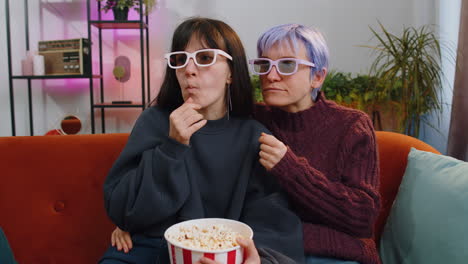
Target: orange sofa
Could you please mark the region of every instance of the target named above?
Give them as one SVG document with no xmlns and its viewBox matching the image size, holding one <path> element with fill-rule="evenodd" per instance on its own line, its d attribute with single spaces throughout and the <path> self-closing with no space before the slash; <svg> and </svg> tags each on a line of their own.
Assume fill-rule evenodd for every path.
<svg viewBox="0 0 468 264">
<path fill-rule="evenodd" d="M 107 173 L 126 142 L 128 134 L 106 134 L 100 135 L 47 136 L 43 137 L 0 137 L 0 163 L 1 171 L 0 198 L 0 227 L 4 230 L 16 259 L 21 264 L 65 263 L 70 264 L 96 263 L 110 243 L 110 234 L 114 227 L 106 215 L 103 205 L 102 185 Z M 435 149 L 419 140 L 404 135 L 388 132 L 377 132 L 381 172 L 381 190 L 383 205 L 382 211 L 376 225 L 376 239 L 378 241 L 404 172 L 410 147 L 438 153 Z"/>
</svg>

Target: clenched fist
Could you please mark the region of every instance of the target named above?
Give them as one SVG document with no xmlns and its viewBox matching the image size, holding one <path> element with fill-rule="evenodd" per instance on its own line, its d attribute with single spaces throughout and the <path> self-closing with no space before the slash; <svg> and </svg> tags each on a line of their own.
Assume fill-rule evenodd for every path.
<svg viewBox="0 0 468 264">
<path fill-rule="evenodd" d="M 287 151 L 287 146 L 282 142 L 272 135 L 264 134 L 263 132 L 259 139 L 260 144 L 260 150 L 259 154 L 260 158 L 259 162 L 268 170 L 270 170 L 283 158 Z"/>
<path fill-rule="evenodd" d="M 183 144 L 188 145 L 190 141 L 190 136 L 197 131 L 207 123 L 203 116 L 197 111 L 202 107 L 194 102 L 192 98 L 188 98 L 185 103 L 171 113 L 169 117 L 170 126 L 169 131 L 169 137 Z"/>
</svg>

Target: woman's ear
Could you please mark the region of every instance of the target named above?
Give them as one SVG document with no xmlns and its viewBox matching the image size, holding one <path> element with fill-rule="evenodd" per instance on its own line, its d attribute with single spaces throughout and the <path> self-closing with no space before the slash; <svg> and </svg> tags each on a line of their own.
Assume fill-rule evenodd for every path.
<svg viewBox="0 0 468 264">
<path fill-rule="evenodd" d="M 231 84 L 232 82 L 232 78 L 230 73 L 227 78 L 226 84 L 227 82 L 227 84 Z"/>
<path fill-rule="evenodd" d="M 311 88 L 313 89 L 321 87 L 324 81 L 327 74 L 327 69 L 325 68 L 321 69 L 323 70 L 317 71 L 316 71 L 311 81 Z"/>
</svg>

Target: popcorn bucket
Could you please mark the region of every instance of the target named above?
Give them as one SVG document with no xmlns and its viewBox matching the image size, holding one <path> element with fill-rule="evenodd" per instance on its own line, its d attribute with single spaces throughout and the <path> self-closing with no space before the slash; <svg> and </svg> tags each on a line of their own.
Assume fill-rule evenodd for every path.
<svg viewBox="0 0 468 264">
<path fill-rule="evenodd" d="M 174 225 L 168 228 L 165 232 L 164 236 L 168 244 L 168 247 L 171 264 L 192 264 L 197 262 L 202 257 L 212 259 L 222 264 L 239 264 L 243 263 L 243 248 L 238 245 L 228 247 L 230 248 L 223 247 L 223 249 L 204 249 L 194 246 L 195 245 L 189 246 L 187 244 L 177 240 L 176 238 L 183 234 L 181 230 L 187 230 L 195 227 L 201 230 L 207 230 L 210 228 L 220 227 L 238 233 L 241 237 L 253 239 L 253 230 L 247 225 L 241 222 L 229 219 L 213 218 L 204 218 L 200 219 L 197 219 L 185 221 Z M 213 243 L 213 240 L 208 241 Z"/>
</svg>

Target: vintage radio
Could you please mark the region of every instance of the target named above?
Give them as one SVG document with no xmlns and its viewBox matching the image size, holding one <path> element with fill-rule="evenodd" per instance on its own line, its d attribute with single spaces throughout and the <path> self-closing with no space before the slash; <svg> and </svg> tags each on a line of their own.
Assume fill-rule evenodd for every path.
<svg viewBox="0 0 468 264">
<path fill-rule="evenodd" d="M 39 41 L 39 54 L 44 56 L 45 75 L 89 75 L 91 72 L 91 64 L 89 56 L 90 48 L 90 43 L 88 39 L 83 38 L 79 39 L 58 40 L 50 41 Z"/>
</svg>

